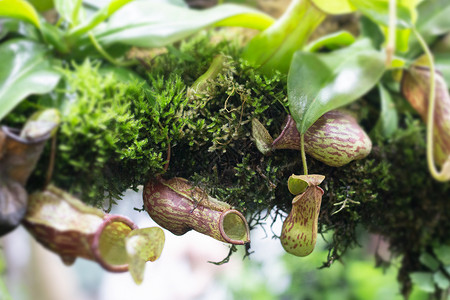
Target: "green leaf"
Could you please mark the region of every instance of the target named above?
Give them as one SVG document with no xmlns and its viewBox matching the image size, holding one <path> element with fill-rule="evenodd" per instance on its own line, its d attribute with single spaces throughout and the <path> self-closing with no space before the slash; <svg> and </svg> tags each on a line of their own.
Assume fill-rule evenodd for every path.
<svg viewBox="0 0 450 300">
<path fill-rule="evenodd" d="M 44 47 L 36 43 L 25 40 L 17 39 L 8 41 L 0 46 L 0 56 L 2 60 L 0 67 L 0 121 L 6 115 L 18 104 L 29 95 L 34 94 L 44 94 L 50 92 L 56 85 L 60 78 L 60 74 L 53 70 L 51 66 L 51 62 Z"/>
<path fill-rule="evenodd" d="M 266 28 L 272 24 L 273 20 L 270 16 L 253 9 L 237 5 L 227 4 L 216 6 L 212 8 L 200 11 L 152 1 L 134 1 L 124 7 L 112 16 L 103 28 L 96 30 L 95 34 L 97 38 L 102 45 L 108 45 L 118 43 L 143 47 L 162 47 L 184 38 L 208 26 L 243 26 L 260 30 Z"/>
<path fill-rule="evenodd" d="M 402 0 L 397 1 L 396 10 L 396 22 L 395 47 L 397 51 L 404 52 L 408 50 L 408 43 L 410 35 L 410 28 L 415 23 L 417 14 L 416 12 L 417 0 Z M 388 36 L 389 18 L 389 0 L 350 0 L 354 6 L 358 8 L 359 11 L 379 25 L 382 29 L 385 36 Z"/>
<path fill-rule="evenodd" d="M 435 63 L 436 69 L 440 71 L 442 74 L 448 86 L 450 86 L 450 53 L 436 53 L 435 55 L 434 53 Z"/>
<path fill-rule="evenodd" d="M 37 11 L 41 12 L 46 11 L 54 7 L 54 5 L 53 0 L 28 0 L 35 8 Z"/>
<path fill-rule="evenodd" d="M 435 40 L 438 36 L 446 33 L 450 31 L 450 18 L 448 17 L 450 14 L 450 1 L 446 0 L 435 0 L 422 1 L 417 7 L 418 13 L 418 18 L 416 24 L 416 28 L 428 44 Z M 408 57 L 415 57 L 423 52 L 415 36 L 411 36 L 409 43 L 409 48 Z"/>
<path fill-rule="evenodd" d="M 350 0 L 351 4 L 355 6 L 360 12 L 380 25 L 389 26 L 389 0 Z M 397 2 L 397 21 L 396 26 L 403 29 L 407 28 L 411 28 L 413 22 L 412 21 L 411 12 L 409 8 L 404 6 L 399 2 Z"/>
<path fill-rule="evenodd" d="M 379 119 L 375 126 L 375 130 L 383 136 L 387 138 L 391 137 L 398 128 L 398 115 L 391 95 L 380 83 L 378 86 L 380 97 L 381 107 Z"/>
<path fill-rule="evenodd" d="M 446 266 L 444 266 L 444 269 L 446 273 L 450 276 L 450 265 Z"/>
<path fill-rule="evenodd" d="M 363 16 L 361 16 L 360 20 L 361 32 L 361 36 L 365 38 L 369 38 L 372 42 L 373 47 L 377 49 L 380 49 L 385 39 L 384 33 L 382 31 L 379 25 L 378 25 L 373 21 L 367 17 Z"/>
<path fill-rule="evenodd" d="M 443 272 L 439 271 L 435 273 L 434 272 L 433 277 L 434 281 L 439 288 L 443 290 L 444 290 L 450 287 L 450 282 Z"/>
<path fill-rule="evenodd" d="M 56 9 L 60 16 L 62 18 L 66 21 L 71 24 L 77 24 L 80 18 L 80 13 L 82 2 L 82 0 L 54 0 L 55 9 Z"/>
<path fill-rule="evenodd" d="M 444 266 L 450 266 L 450 246 L 446 245 L 440 245 L 440 246 L 433 248 L 433 252 L 436 254 L 437 258 L 441 261 Z"/>
<path fill-rule="evenodd" d="M 417 23 L 417 28 L 420 33 L 425 37 L 444 34 L 450 30 L 450 20 L 449 16 L 450 12 L 450 2 L 446 0 L 435 0 L 433 1 L 424 1 L 418 6 L 419 16 Z"/>
<path fill-rule="evenodd" d="M 151 227 L 149 228 L 137 229 L 132 231 L 127 237 L 125 242 L 126 244 L 126 250 L 128 254 L 128 258 L 129 270 L 135 282 L 139 284 L 143 281 L 143 277 L 145 268 L 145 263 L 148 261 L 154 261 L 159 258 L 163 249 L 165 241 L 164 231 L 158 227 Z"/>
<path fill-rule="evenodd" d="M 70 50 L 68 45 L 66 43 L 63 34 L 62 30 L 61 30 L 57 27 L 49 23 L 46 22 L 42 24 L 41 31 L 43 37 L 46 43 L 51 45 L 60 53 L 69 53 Z"/>
<path fill-rule="evenodd" d="M 96 12 L 89 20 L 81 24 L 70 31 L 70 35 L 77 36 L 85 33 L 89 31 L 94 28 L 102 22 L 104 21 L 121 8 L 132 0 L 112 0 L 109 5 L 104 7 Z"/>
<path fill-rule="evenodd" d="M 315 52 L 323 47 L 333 50 L 346 46 L 348 46 L 355 42 L 355 37 L 350 33 L 346 31 L 338 31 L 315 40 L 306 46 L 304 50 L 306 51 Z"/>
<path fill-rule="evenodd" d="M 29 22 L 33 24 L 40 29 L 40 24 L 39 15 L 31 4 L 26 1 L 22 0 L 0 0 L 0 17 L 7 17 L 14 18 Z"/>
<path fill-rule="evenodd" d="M 424 272 L 414 272 L 410 274 L 410 277 L 413 283 L 417 285 L 421 290 L 431 293 L 435 291 L 435 287 L 432 273 Z"/>
<path fill-rule="evenodd" d="M 331 1 L 327 0 L 312 0 L 312 1 L 317 7 L 323 11 L 328 14 L 344 14 L 354 12 L 356 9 L 349 0 L 335 0 Z"/>
<path fill-rule="evenodd" d="M 424 265 L 430 269 L 430 270 L 435 271 L 439 268 L 439 262 L 432 256 L 428 253 L 422 253 L 419 258 L 419 261 Z"/>
<path fill-rule="evenodd" d="M 254 118 L 252 120 L 252 137 L 254 138 L 257 149 L 263 154 L 265 155 L 271 151 L 272 150 L 272 146 L 273 140 L 271 136 L 267 130 L 264 126 L 258 119 Z"/>
<path fill-rule="evenodd" d="M 329 53 L 319 54 L 299 51 L 294 56 L 288 77 L 288 98 L 290 111 L 297 124 L 298 131 L 302 134 L 320 117 L 326 112 L 353 102 L 368 92 L 380 79 L 385 69 L 384 54 L 372 48 L 369 39 L 363 39 L 346 48 Z"/>
<path fill-rule="evenodd" d="M 259 68 L 261 72 L 268 74 L 272 74 L 277 70 L 283 73 L 288 73 L 292 58 L 295 51 L 302 49 L 314 31 L 321 23 L 324 19 L 326 15 L 308 0 L 294 0 L 287 9 L 286 13 L 271 26 L 253 38 L 246 47 L 241 57 L 246 60 L 252 65 Z"/>
<path fill-rule="evenodd" d="M 9 18 L 1 19 L 0 17 L 0 39 L 2 39 L 9 34 L 14 33 L 15 36 L 23 36 L 29 39 L 38 41 L 41 37 L 39 30 L 32 24 L 28 22 L 24 22 L 19 19 Z"/>
</svg>

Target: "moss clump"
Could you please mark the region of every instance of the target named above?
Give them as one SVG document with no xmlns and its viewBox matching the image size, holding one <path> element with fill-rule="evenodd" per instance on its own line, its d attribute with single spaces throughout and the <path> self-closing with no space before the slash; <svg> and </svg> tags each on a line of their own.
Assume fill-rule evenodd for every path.
<svg viewBox="0 0 450 300">
<path fill-rule="evenodd" d="M 279 133 L 286 115 L 286 77 L 279 74 L 267 78 L 239 60 L 239 46 L 224 42 L 210 44 L 208 33 L 169 49 L 167 53 L 146 62 L 134 70 L 146 81 L 123 81 L 117 72 L 104 73 L 102 66 L 89 62 L 63 70 L 69 87 L 61 88 L 58 93 L 65 98 L 64 103 L 49 105 L 63 108 L 63 121 L 58 136 L 58 145 L 53 182 L 58 186 L 79 195 L 84 201 L 99 205 L 105 197 L 116 200 L 126 188 L 134 188 L 159 174 L 168 178 L 178 176 L 185 177 L 205 189 L 219 200 L 226 201 L 244 211 L 255 226 L 270 209 L 277 215 L 284 215 L 290 210 L 292 198 L 286 186 L 289 175 L 302 171 L 299 152 L 287 150 L 276 151 L 265 157 L 259 153 L 251 138 L 251 119 L 257 117 L 272 134 Z M 391 140 L 374 141 L 375 148 L 367 159 L 353 162 L 341 168 L 332 168 L 309 158 L 310 173 L 323 174 L 326 178 L 322 185 L 325 191 L 319 220 L 321 233 L 332 229 L 329 263 L 337 259 L 357 243 L 356 228 L 361 225 L 370 231 L 384 235 L 389 240 L 393 254 L 404 255 L 400 278 L 407 292 L 409 279 L 406 274 L 420 269 L 419 254 L 435 243 L 449 243 L 450 220 L 450 184 L 435 183 L 428 174 L 425 157 L 424 127 L 417 119 L 402 113 L 403 125 Z M 222 72 L 199 94 L 187 97 L 187 89 L 206 69 L 219 52 L 227 57 Z M 23 122 L 22 114 L 42 105 L 43 99 L 35 98 L 23 103 L 8 119 L 11 124 Z M 48 148 L 32 182 L 38 187 L 43 180 L 50 150 Z M 364 124 L 371 129 L 376 120 L 367 119 Z M 164 169 L 170 148 L 171 155 L 168 171 Z M 371 114 L 378 109 L 370 106 Z"/>
<path fill-rule="evenodd" d="M 148 90 L 143 83 L 136 80 L 123 83 L 119 76 L 109 69 L 103 69 L 97 64 L 87 61 L 81 65 L 75 65 L 70 69 L 63 70 L 68 87 L 61 90 L 68 99 L 59 107 L 62 112 L 62 121 L 57 138 L 56 159 L 52 179 L 54 184 L 77 195 L 90 204 L 100 205 L 106 197 L 113 201 L 119 198 L 127 188 L 134 188 L 143 183 L 153 174 L 159 174 L 163 172 L 168 144 L 177 137 L 184 120 L 179 118 L 178 108 L 182 106 L 185 100 L 184 93 L 185 86 L 177 74 L 168 78 L 156 77 L 150 80 L 152 88 Z M 43 185 L 43 178 L 51 151 L 49 146 L 31 181 L 31 189 L 38 188 Z M 17 111 L 24 111 L 31 104 L 25 103 Z"/>
</svg>

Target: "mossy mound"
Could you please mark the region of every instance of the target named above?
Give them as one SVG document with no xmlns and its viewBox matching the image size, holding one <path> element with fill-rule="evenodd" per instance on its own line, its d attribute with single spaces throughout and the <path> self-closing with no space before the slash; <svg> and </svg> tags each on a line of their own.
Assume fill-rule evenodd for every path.
<svg viewBox="0 0 450 300">
<path fill-rule="evenodd" d="M 100 205 L 105 198 L 116 201 L 127 188 L 134 188 L 157 176 L 170 177 L 181 176 L 206 189 L 212 196 L 232 204 L 245 213 L 254 227 L 270 211 L 283 216 L 290 210 L 292 198 L 286 187 L 288 176 L 302 173 L 299 151 L 279 150 L 265 157 L 258 151 L 251 137 L 251 119 L 258 118 L 274 137 L 280 132 L 287 113 L 286 88 L 286 77 L 277 73 L 274 77 L 265 77 L 239 60 L 239 46 L 225 41 L 211 44 L 209 32 L 174 47 L 169 47 L 168 52 L 146 61 L 135 70 L 147 83 L 120 76 L 121 72 L 88 61 L 63 70 L 69 85 L 60 87 L 52 97 L 28 99 L 9 116 L 4 123 L 19 126 L 24 122 L 24 116 L 41 107 L 49 106 L 62 108 L 63 120 L 58 134 L 55 166 L 52 180 L 54 184 L 75 194 L 88 203 Z M 450 184 L 436 183 L 428 174 L 425 157 L 424 125 L 406 111 L 400 111 L 402 125 L 390 140 L 376 139 L 371 156 L 339 168 L 332 168 L 308 157 L 310 172 L 327 176 L 321 186 L 325 189 L 319 221 L 321 233 L 333 229 L 333 239 L 330 243 L 329 263 L 343 255 L 347 249 L 357 243 L 356 228 L 361 225 L 370 231 L 386 237 L 394 254 L 404 256 L 399 280 L 404 283 L 405 294 L 409 287 L 409 272 L 422 269 L 418 254 L 428 250 L 435 243 L 450 244 Z M 187 96 L 188 89 L 207 69 L 216 54 L 223 54 L 226 58 L 223 70 L 198 95 Z M 370 94 L 368 100 L 351 108 L 361 116 L 363 125 L 370 131 L 374 126 L 379 112 L 378 101 L 370 101 Z M 49 145 L 30 183 L 29 189 L 39 188 L 43 184 L 51 149 Z"/>
</svg>

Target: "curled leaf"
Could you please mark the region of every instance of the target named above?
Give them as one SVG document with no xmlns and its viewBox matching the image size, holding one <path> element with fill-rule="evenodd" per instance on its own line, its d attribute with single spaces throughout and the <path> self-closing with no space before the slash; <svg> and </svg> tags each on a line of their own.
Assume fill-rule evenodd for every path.
<svg viewBox="0 0 450 300">
<path fill-rule="evenodd" d="M 258 120 L 256 118 L 252 118 L 252 137 L 254 138 L 257 149 L 264 155 L 268 153 L 272 150 L 272 146 L 273 140 L 269 133 L 262 123 Z"/>
</svg>

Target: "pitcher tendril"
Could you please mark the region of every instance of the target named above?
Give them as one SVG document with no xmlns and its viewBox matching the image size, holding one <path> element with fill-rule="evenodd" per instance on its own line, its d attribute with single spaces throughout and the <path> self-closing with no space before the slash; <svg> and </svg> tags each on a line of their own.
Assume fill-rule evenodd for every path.
<svg viewBox="0 0 450 300">
<path fill-rule="evenodd" d="M 304 175 L 308 175 L 307 161 L 306 160 L 305 149 L 304 144 L 305 146 L 304 138 L 304 134 L 301 134 L 301 154 L 303 166 L 304 171 Z"/>
<path fill-rule="evenodd" d="M 131 66 L 137 64 L 137 61 L 133 60 L 132 60 L 128 62 L 123 62 L 119 61 L 114 58 L 108 53 L 103 48 L 100 44 L 95 37 L 92 32 L 89 32 L 88 35 L 90 40 L 97 51 L 109 62 L 114 65 L 127 67 L 125 66 Z"/>
<path fill-rule="evenodd" d="M 386 48 L 386 61 L 385 63 L 386 67 L 389 67 L 392 61 L 396 46 L 396 27 L 397 17 L 396 4 L 396 0 L 390 0 L 389 3 L 389 24 L 387 41 Z"/>
<path fill-rule="evenodd" d="M 412 31 L 417 38 L 428 60 L 430 72 L 430 82 L 429 97 L 428 108 L 426 140 L 427 142 L 427 161 L 430 173 L 436 180 L 444 182 L 449 180 L 443 170 L 439 171 L 436 166 L 433 153 L 433 135 L 434 123 L 435 103 L 436 99 L 435 92 L 435 66 L 433 56 L 430 50 L 425 41 L 415 27 L 412 27 Z"/>
</svg>

